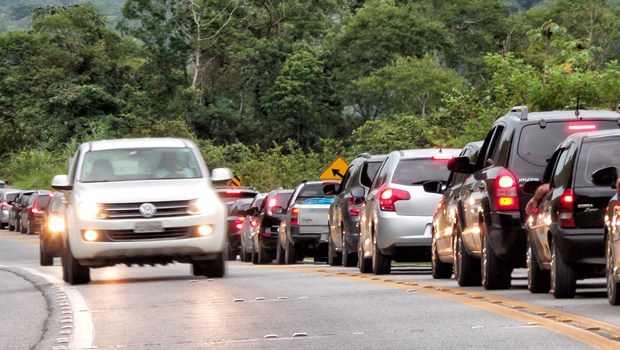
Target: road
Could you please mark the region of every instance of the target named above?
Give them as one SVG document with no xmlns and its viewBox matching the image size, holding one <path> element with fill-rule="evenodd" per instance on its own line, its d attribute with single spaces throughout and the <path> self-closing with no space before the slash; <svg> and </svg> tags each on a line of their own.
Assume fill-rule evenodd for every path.
<svg viewBox="0 0 620 350">
<path fill-rule="evenodd" d="M 188 265 L 178 264 L 154 267 L 133 267 L 119 266 L 91 270 L 92 281 L 89 285 L 71 286 L 63 282 L 58 258 L 53 267 L 40 267 L 38 263 L 38 237 L 2 230 L 0 234 L 0 327 L 0 349 L 203 349 L 208 347 L 224 349 L 314 349 L 320 348 L 485 349 L 620 349 L 620 341 L 612 339 L 620 334 L 620 312 L 606 302 L 603 280 L 590 280 L 581 286 L 575 299 L 555 300 L 551 295 L 532 295 L 526 289 L 525 271 L 518 270 L 511 290 L 487 292 L 480 288 L 458 288 L 454 280 L 432 280 L 429 266 L 401 266 L 390 276 L 361 275 L 357 269 L 331 267 L 310 262 L 292 266 L 255 266 L 237 261 L 229 263 L 227 276 L 221 280 L 192 277 Z"/>
</svg>

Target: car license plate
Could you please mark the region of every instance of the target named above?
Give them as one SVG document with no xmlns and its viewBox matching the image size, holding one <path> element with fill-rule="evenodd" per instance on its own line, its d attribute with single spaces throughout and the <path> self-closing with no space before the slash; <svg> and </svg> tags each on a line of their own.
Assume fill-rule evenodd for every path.
<svg viewBox="0 0 620 350">
<path fill-rule="evenodd" d="M 163 226 L 161 222 L 143 222 L 141 223 L 136 223 L 134 227 L 134 232 L 137 233 L 144 233 L 159 232 L 163 232 L 164 230 Z"/>
</svg>

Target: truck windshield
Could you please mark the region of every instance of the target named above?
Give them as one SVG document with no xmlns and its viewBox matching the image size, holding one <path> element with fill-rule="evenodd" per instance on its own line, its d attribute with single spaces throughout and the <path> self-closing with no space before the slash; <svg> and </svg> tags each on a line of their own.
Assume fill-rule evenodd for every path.
<svg viewBox="0 0 620 350">
<path fill-rule="evenodd" d="M 190 148 L 142 148 L 138 149 L 118 149 L 86 152 L 79 177 L 81 182 L 98 182 L 127 181 L 161 179 L 199 178 L 203 176 L 193 153 Z"/>
</svg>

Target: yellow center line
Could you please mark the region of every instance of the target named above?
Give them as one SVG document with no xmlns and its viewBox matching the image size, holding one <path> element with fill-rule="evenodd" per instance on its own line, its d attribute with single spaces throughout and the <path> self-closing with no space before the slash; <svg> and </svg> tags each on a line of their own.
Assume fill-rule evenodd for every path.
<svg viewBox="0 0 620 350">
<path fill-rule="evenodd" d="M 558 311 L 511 299 L 458 287 L 438 286 L 415 281 L 397 280 L 391 277 L 385 276 L 366 275 L 362 274 L 327 270 L 323 268 L 295 266 L 257 265 L 247 265 L 296 271 L 313 274 L 407 290 L 434 296 L 474 307 L 519 321 L 529 325 L 535 325 L 576 340 L 598 349 L 620 349 L 620 327 L 607 323 L 581 316 Z M 607 337 L 598 333 L 607 333 Z"/>
</svg>

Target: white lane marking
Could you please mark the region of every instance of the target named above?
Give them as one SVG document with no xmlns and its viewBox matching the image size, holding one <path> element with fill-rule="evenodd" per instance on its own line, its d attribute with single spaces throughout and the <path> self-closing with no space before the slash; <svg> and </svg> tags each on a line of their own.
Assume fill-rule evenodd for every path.
<svg viewBox="0 0 620 350">
<path fill-rule="evenodd" d="M 90 349 L 94 347 L 92 345 L 94 330 L 91 313 L 85 300 L 79 291 L 73 287 L 67 287 L 63 281 L 51 275 L 39 271 L 32 268 L 20 268 L 32 274 L 42 277 L 64 291 L 69 301 L 73 315 L 73 331 L 68 344 L 68 349 Z"/>
</svg>

